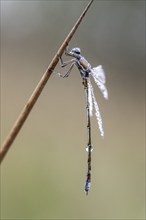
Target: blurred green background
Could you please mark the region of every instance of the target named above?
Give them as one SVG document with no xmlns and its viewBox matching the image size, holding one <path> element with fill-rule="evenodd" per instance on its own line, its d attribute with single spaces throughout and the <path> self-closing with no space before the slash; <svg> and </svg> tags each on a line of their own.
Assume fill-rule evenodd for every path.
<svg viewBox="0 0 146 220">
<path fill-rule="evenodd" d="M 95 116 L 92 119 L 92 141 L 94 148 L 92 156 L 92 178 L 91 189 L 87 197 L 84 192 L 84 184 L 86 176 L 87 162 L 87 154 L 85 150 L 87 140 L 86 125 L 85 96 L 80 75 L 75 67 L 69 78 L 64 80 L 52 74 L 46 86 L 3 162 L 1 168 L 1 219 L 126 219 L 144 219 L 145 166 L 144 146 L 145 142 L 145 115 L 144 108 L 145 96 L 144 92 L 145 82 L 145 1 L 109 1 L 95 1 L 91 7 L 70 43 L 70 48 L 77 46 L 81 48 L 83 54 L 93 67 L 101 64 L 106 72 L 107 84 L 109 95 L 109 100 L 105 102 L 97 86 L 93 83 L 95 93 L 102 115 L 105 133 L 104 140 L 100 136 Z M 1 137 L 2 143 L 36 85 L 42 76 L 55 53 L 85 7 L 89 1 L 24 1 L 6 0 L 1 2 Z M 54 71 L 59 72 L 66 72 L 62 69 L 58 65 Z"/>
</svg>

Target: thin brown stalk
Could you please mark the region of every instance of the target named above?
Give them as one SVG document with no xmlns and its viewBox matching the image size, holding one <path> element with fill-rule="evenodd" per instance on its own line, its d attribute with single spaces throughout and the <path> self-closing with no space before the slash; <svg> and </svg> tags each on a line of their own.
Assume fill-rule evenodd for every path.
<svg viewBox="0 0 146 220">
<path fill-rule="evenodd" d="M 16 121 L 5 140 L 1 147 L 0 154 L 0 163 L 1 163 L 16 137 L 24 123 L 28 116 L 30 112 L 37 100 L 47 82 L 50 76 L 57 64 L 59 59 L 57 58 L 60 57 L 62 55 L 66 47 L 76 31 L 83 18 L 88 10 L 90 6 L 93 2 L 95 0 L 91 0 L 88 4 L 79 18 L 67 36 L 57 52 L 49 65 L 46 71 L 39 82 L 29 99 L 28 101 L 21 112 Z"/>
</svg>

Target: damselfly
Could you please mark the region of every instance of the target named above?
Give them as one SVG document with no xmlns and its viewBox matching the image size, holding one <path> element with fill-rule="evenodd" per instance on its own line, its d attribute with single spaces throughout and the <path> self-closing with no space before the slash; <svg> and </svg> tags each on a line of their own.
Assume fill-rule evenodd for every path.
<svg viewBox="0 0 146 220">
<path fill-rule="evenodd" d="M 99 109 L 94 93 L 90 78 L 91 75 L 102 93 L 104 98 L 108 100 L 108 92 L 106 86 L 105 87 L 106 80 L 104 71 L 101 65 L 97 66 L 98 67 L 91 68 L 91 66 L 85 58 L 81 55 L 81 51 L 80 48 L 73 48 L 71 51 L 65 50 L 65 54 L 68 56 L 72 57 L 72 59 L 68 61 L 64 62 L 61 56 L 59 58 L 61 65 L 61 67 L 64 67 L 71 63 L 71 65 L 69 69 L 66 74 L 57 73 L 60 77 L 64 78 L 68 77 L 74 65 L 77 66 L 77 67 L 80 72 L 83 82 L 83 84 L 86 96 L 86 104 L 87 118 L 87 122 L 88 140 L 86 149 L 88 153 L 88 157 L 87 164 L 88 162 L 87 176 L 85 184 L 85 191 L 87 195 L 89 190 L 90 189 L 91 181 L 91 154 L 92 150 L 91 137 L 91 122 L 90 118 L 92 115 L 93 107 L 94 105 L 95 110 L 95 114 L 98 122 L 98 126 L 100 131 L 101 136 L 104 136 L 104 132 L 101 115 Z"/>
</svg>

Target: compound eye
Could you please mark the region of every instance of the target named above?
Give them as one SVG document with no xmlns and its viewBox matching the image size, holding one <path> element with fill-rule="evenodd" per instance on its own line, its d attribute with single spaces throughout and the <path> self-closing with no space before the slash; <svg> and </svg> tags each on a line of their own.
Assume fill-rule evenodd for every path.
<svg viewBox="0 0 146 220">
<path fill-rule="evenodd" d="M 72 52 L 77 54 L 81 54 L 81 52 L 80 48 L 74 48 L 73 47 Z"/>
</svg>

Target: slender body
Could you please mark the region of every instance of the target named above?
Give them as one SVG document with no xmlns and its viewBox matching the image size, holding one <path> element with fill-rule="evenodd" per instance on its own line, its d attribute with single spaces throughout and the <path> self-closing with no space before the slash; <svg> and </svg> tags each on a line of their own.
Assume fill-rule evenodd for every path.
<svg viewBox="0 0 146 220">
<path fill-rule="evenodd" d="M 87 195 L 89 190 L 90 189 L 91 177 L 91 154 L 92 150 L 91 137 L 91 126 L 90 113 L 89 104 L 90 106 L 89 101 L 89 97 L 88 99 L 89 95 L 88 80 L 88 78 L 86 79 L 84 79 L 84 88 L 86 95 L 86 103 L 87 119 L 87 125 L 88 137 L 87 150 L 88 154 L 88 158 L 87 163 L 88 163 L 87 176 L 85 186 L 85 191 Z"/>
<path fill-rule="evenodd" d="M 87 122 L 87 126 L 88 138 L 87 145 L 86 149 L 88 153 L 88 158 L 87 162 L 88 164 L 87 175 L 85 185 L 85 191 L 87 195 L 89 190 L 90 189 L 91 179 L 91 154 L 92 150 L 91 137 L 91 119 L 93 107 L 94 104 L 95 109 L 95 113 L 98 123 L 99 129 L 102 137 L 103 135 L 104 137 L 104 132 L 102 124 L 102 120 L 98 105 L 94 95 L 93 88 L 90 80 L 90 76 L 91 74 L 95 82 L 98 86 L 104 97 L 106 99 L 108 98 L 108 94 L 107 90 L 105 86 L 105 75 L 101 65 L 94 68 L 91 68 L 91 66 L 85 58 L 81 55 L 81 51 L 80 48 L 73 48 L 70 52 L 67 50 L 65 50 L 65 54 L 72 57 L 72 59 L 68 61 L 64 62 L 63 61 L 61 57 L 59 57 L 62 68 L 63 67 L 68 66 L 66 65 L 71 64 L 70 68 L 69 69 L 66 74 L 62 75 L 64 74 L 57 73 L 59 76 L 64 78 L 68 77 L 74 65 L 78 68 L 81 75 L 86 96 L 86 104 Z"/>
</svg>

